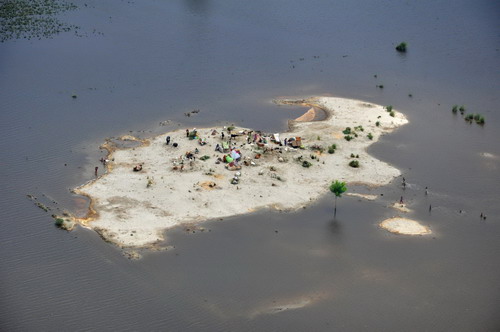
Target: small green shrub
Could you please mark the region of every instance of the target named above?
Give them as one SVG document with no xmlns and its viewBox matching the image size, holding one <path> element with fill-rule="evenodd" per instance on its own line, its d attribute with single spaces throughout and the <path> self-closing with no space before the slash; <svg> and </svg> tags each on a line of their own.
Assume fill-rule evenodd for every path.
<svg viewBox="0 0 500 332">
<path fill-rule="evenodd" d="M 391 105 L 386 106 L 385 108 L 387 112 L 391 112 L 393 108 L 393 106 Z"/>
<path fill-rule="evenodd" d="M 311 162 L 305 160 L 305 161 L 302 162 L 302 166 L 306 168 L 310 168 L 308 167 L 312 166 L 312 163 L 309 163 Z"/>
<path fill-rule="evenodd" d="M 380 125 L 380 121 L 378 121 L 375 123 L 378 128 Z"/>
<path fill-rule="evenodd" d="M 351 129 L 350 127 L 346 127 L 346 129 L 342 131 L 344 135 L 348 135 L 351 134 Z"/>
<path fill-rule="evenodd" d="M 373 136 L 372 133 L 368 133 L 367 138 L 371 140 L 373 140 Z"/>
<path fill-rule="evenodd" d="M 330 154 L 334 154 L 337 147 L 336 148 L 336 144 L 332 144 L 332 145 L 328 147 L 328 153 Z"/>
<path fill-rule="evenodd" d="M 395 117 L 395 113 L 396 112 L 392 111 L 388 114 L 392 117 Z"/>
<path fill-rule="evenodd" d="M 474 114 L 467 114 L 464 119 L 467 121 L 472 121 L 474 118 Z"/>
<path fill-rule="evenodd" d="M 352 140 L 354 138 L 352 137 L 353 136 L 348 135 L 344 136 L 344 139 L 348 141 Z"/>
<path fill-rule="evenodd" d="M 455 115 L 457 113 L 459 108 L 458 105 L 454 105 L 452 108 L 452 111 Z"/>
<path fill-rule="evenodd" d="M 322 139 L 321 138 L 318 134 L 317 139 L 318 141 Z"/>
<path fill-rule="evenodd" d="M 459 110 L 462 115 L 464 114 L 466 110 L 465 105 L 464 107 L 463 105 L 459 107 Z"/>
<path fill-rule="evenodd" d="M 55 221 L 55 225 L 60 228 L 61 227 L 62 227 L 64 223 L 64 219 L 60 218 L 56 218 Z"/>
<path fill-rule="evenodd" d="M 353 160 L 349 162 L 349 166 L 353 167 L 354 168 L 359 168 L 359 161 L 357 160 Z"/>
<path fill-rule="evenodd" d="M 355 158 L 355 156 L 352 152 L 350 156 L 351 158 Z"/>
<path fill-rule="evenodd" d="M 401 42 L 401 43 L 397 45 L 395 49 L 399 52 L 405 53 L 407 49 L 407 43 L 405 42 Z"/>
</svg>

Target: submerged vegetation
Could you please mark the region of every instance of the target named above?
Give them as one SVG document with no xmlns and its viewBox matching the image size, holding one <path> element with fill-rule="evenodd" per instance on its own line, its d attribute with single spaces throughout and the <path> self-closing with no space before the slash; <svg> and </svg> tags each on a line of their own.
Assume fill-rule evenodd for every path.
<svg viewBox="0 0 500 332">
<path fill-rule="evenodd" d="M 5 0 L 0 2 L 0 41 L 3 42 L 12 39 L 27 39 L 38 38 L 36 39 L 49 38 L 63 32 L 75 31 L 80 30 L 78 26 L 66 23 L 59 20 L 56 16 L 64 11 L 74 10 L 78 8 L 75 4 L 61 0 Z"/>
<path fill-rule="evenodd" d="M 475 113 L 466 114 L 465 116 L 466 109 L 464 105 L 460 106 L 460 107 L 457 105 L 453 105 L 452 110 L 453 115 L 458 113 L 456 112 L 460 112 L 461 115 L 464 115 L 464 120 L 470 123 L 474 121 L 478 124 L 483 125 L 485 124 L 485 118 L 482 114 L 478 113 L 474 114 Z"/>
<path fill-rule="evenodd" d="M 399 52 L 405 53 L 407 49 L 407 43 L 405 42 L 401 42 L 401 43 L 397 45 L 395 49 Z"/>
</svg>

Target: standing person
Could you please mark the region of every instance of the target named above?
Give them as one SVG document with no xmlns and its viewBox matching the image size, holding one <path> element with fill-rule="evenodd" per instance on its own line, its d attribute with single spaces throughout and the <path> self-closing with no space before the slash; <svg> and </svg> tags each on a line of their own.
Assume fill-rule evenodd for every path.
<svg viewBox="0 0 500 332">
<path fill-rule="evenodd" d="M 95 176 L 99 175 L 98 174 L 98 168 L 96 165 L 95 170 Z"/>
<path fill-rule="evenodd" d="M 225 136 L 223 132 L 221 132 L 221 137 L 223 140 Z"/>
<path fill-rule="evenodd" d="M 170 136 L 167 136 L 166 139 L 166 144 L 169 145 L 170 141 L 171 137 L 170 139 Z"/>
<path fill-rule="evenodd" d="M 401 204 L 405 204 L 403 202 L 403 196 L 401 196 L 400 201 L 399 203 Z"/>
<path fill-rule="evenodd" d="M 186 137 L 189 137 L 189 129 L 186 129 Z"/>
</svg>

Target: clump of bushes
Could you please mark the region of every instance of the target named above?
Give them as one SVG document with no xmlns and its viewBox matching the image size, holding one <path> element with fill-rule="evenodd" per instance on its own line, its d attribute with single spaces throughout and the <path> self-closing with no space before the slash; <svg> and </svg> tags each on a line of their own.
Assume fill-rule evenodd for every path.
<svg viewBox="0 0 500 332">
<path fill-rule="evenodd" d="M 336 144 L 332 144 L 332 145 L 328 147 L 328 153 L 330 154 L 334 154 L 337 147 Z"/>
<path fill-rule="evenodd" d="M 459 107 L 459 110 L 462 115 L 464 114 L 466 110 L 465 105 L 464 107 L 463 105 Z"/>
<path fill-rule="evenodd" d="M 355 168 L 359 168 L 359 161 L 357 160 L 353 160 L 349 162 L 349 166 Z"/>
<path fill-rule="evenodd" d="M 348 135 L 351 134 L 351 129 L 350 127 L 346 127 L 346 129 L 342 131 L 344 135 Z"/>
<path fill-rule="evenodd" d="M 391 105 L 386 106 L 385 108 L 387 112 L 391 112 L 393 108 L 393 106 Z"/>
<path fill-rule="evenodd" d="M 472 123 L 472 121 L 474 121 L 478 124 L 482 125 L 485 123 L 485 119 L 484 116 L 478 113 L 476 114 L 468 114 L 464 117 L 465 121 Z"/>
<path fill-rule="evenodd" d="M 378 128 L 380 125 L 380 121 L 378 121 L 375 123 Z"/>
<path fill-rule="evenodd" d="M 477 124 L 481 124 L 481 125 L 485 123 L 485 120 L 484 116 L 480 114 L 476 114 L 474 117 L 475 120 Z"/>
<path fill-rule="evenodd" d="M 395 117 L 395 112 L 394 111 L 390 111 L 389 115 L 392 117 Z"/>
<path fill-rule="evenodd" d="M 344 138 L 345 140 L 349 141 L 353 139 L 353 137 L 349 135 L 345 135 Z"/>
<path fill-rule="evenodd" d="M 367 137 L 369 140 L 373 140 L 373 136 L 372 133 L 368 133 Z"/>
<path fill-rule="evenodd" d="M 454 105 L 452 108 L 452 113 L 456 114 L 458 112 L 459 106 L 458 105 Z"/>
<path fill-rule="evenodd" d="M 199 159 L 203 161 L 207 160 L 211 157 L 207 155 L 205 155 L 199 158 Z"/>
<path fill-rule="evenodd" d="M 395 48 L 398 52 L 405 53 L 407 49 L 407 44 L 406 42 L 402 42 L 395 47 Z"/>
</svg>

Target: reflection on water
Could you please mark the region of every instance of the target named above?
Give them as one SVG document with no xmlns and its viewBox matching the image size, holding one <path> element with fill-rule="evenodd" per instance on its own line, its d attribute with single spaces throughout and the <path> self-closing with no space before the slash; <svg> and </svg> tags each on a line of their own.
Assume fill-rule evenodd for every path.
<svg viewBox="0 0 500 332">
<path fill-rule="evenodd" d="M 293 1 L 243 1 L 221 2 L 194 0 L 126 2 L 114 0 L 105 2 L 91 1 L 65 18 L 90 32 L 86 38 L 62 35 L 50 40 L 8 42 L 0 45 L 1 210 L 0 323 L 3 330 L 299 330 L 414 330 L 493 330 L 498 327 L 500 269 L 497 263 L 500 208 L 498 204 L 500 140 L 497 85 L 499 64 L 495 28 L 499 6 L 492 2 L 416 3 Z M 298 213 L 264 212 L 205 224 L 205 232 L 188 233 L 180 228 L 167 233 L 168 250 L 146 253 L 141 261 L 129 261 L 120 250 L 103 242 L 97 234 L 82 227 L 70 233 L 56 229 L 49 214 L 37 208 L 26 194 L 42 197 L 54 210 L 66 208 L 77 214 L 85 212 L 86 200 L 73 196 L 69 190 L 93 178 L 95 168 L 106 151 L 98 149 L 107 137 L 130 135 L 143 138 L 168 129 L 234 123 L 267 131 L 283 131 L 289 118 L 297 118 L 304 109 L 273 105 L 271 99 L 283 96 L 330 94 L 393 106 L 407 115 L 411 124 L 381 139 L 369 152 L 401 169 L 409 185 L 403 191 L 400 178 L 384 188 L 351 187 L 351 191 L 379 197 L 373 201 L 346 196 L 337 201 L 337 217 L 333 219 L 333 198 L 329 195 Z M 437 235 L 430 237 L 403 237 L 379 230 L 378 222 L 397 215 L 421 221 Z M 465 104 L 469 112 L 485 114 L 485 127 L 470 125 L 450 112 L 452 104 Z M 403 196 L 412 211 L 406 213 L 389 208 Z M 410 45 L 404 56 L 394 51 L 395 44 L 404 40 Z M 201 112 L 187 118 L 184 114 L 196 109 Z"/>
</svg>

